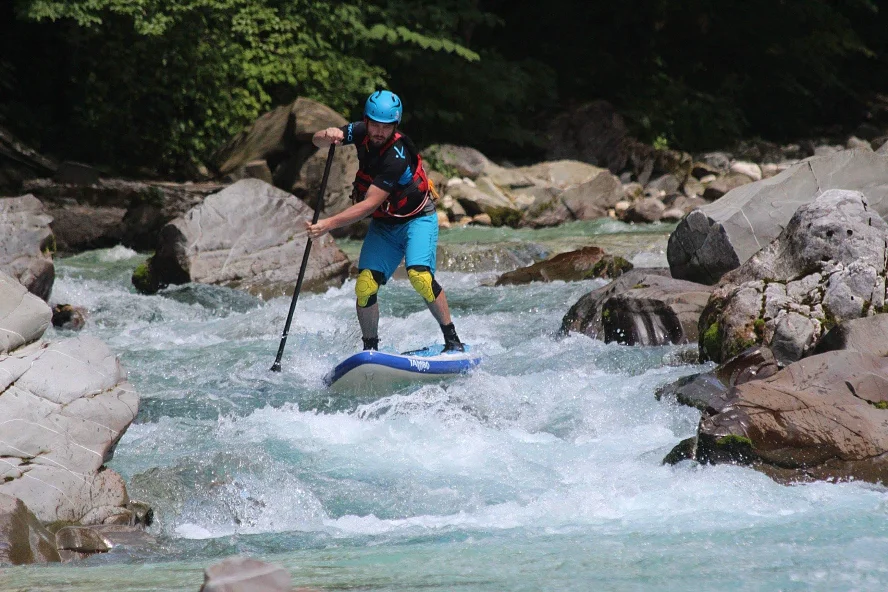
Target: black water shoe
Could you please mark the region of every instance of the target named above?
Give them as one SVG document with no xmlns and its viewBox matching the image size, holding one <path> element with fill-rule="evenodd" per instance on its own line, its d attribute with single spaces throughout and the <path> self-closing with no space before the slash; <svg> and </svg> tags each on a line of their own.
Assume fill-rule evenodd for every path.
<svg viewBox="0 0 888 592">
<path fill-rule="evenodd" d="M 364 352 L 369 350 L 373 351 L 377 351 L 378 349 L 379 340 L 377 336 L 372 338 L 362 338 Z"/>
</svg>

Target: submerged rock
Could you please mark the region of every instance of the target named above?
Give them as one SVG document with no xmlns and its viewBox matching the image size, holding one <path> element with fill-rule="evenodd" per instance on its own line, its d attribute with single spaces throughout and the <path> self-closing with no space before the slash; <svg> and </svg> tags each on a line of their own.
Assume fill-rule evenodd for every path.
<svg viewBox="0 0 888 592">
<path fill-rule="evenodd" d="M 204 585 L 200 592 L 252 592 L 256 591 L 271 592 L 292 592 L 291 576 L 287 570 L 282 567 L 247 557 L 230 557 L 205 569 Z"/>
</svg>

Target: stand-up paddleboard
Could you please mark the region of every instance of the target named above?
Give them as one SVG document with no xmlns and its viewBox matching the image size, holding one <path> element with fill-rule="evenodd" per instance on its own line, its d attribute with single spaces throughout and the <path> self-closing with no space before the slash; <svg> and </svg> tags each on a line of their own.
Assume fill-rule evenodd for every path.
<svg viewBox="0 0 888 592">
<path fill-rule="evenodd" d="M 332 389 L 337 391 L 360 392 L 370 390 L 389 389 L 404 383 L 436 381 L 468 373 L 482 361 L 480 355 L 471 351 L 467 344 L 465 352 L 443 352 L 443 345 L 437 344 L 425 348 L 400 354 L 376 351 L 363 351 L 349 357 L 334 368 L 324 379 L 325 384 Z"/>
</svg>

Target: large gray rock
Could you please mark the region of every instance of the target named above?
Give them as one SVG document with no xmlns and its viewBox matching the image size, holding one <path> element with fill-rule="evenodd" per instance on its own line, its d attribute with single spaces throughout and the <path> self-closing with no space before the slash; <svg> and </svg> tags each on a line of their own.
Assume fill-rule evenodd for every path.
<svg viewBox="0 0 888 592">
<path fill-rule="evenodd" d="M 14 277 L 30 291 L 45 300 L 49 298 L 54 280 L 54 268 L 51 253 L 54 248 L 53 234 L 50 225 L 52 219 L 45 211 L 40 201 L 31 194 L 13 198 L 0 198 L 0 270 Z"/>
<path fill-rule="evenodd" d="M 776 176 L 734 189 L 716 201 L 691 214 L 676 227 L 669 240 L 667 258 L 674 277 L 704 283 L 714 283 L 726 272 L 740 265 L 778 236 L 798 208 L 830 189 L 860 190 L 866 197 L 871 209 L 883 217 L 888 211 L 888 156 L 864 150 L 848 150 L 833 154 L 810 158 L 792 166 Z"/>
<path fill-rule="evenodd" d="M 23 346 L 32 343 L 40 338 L 48 327 L 52 317 L 52 311 L 45 301 L 31 293 L 17 281 L 4 273 L 0 271 L 0 354 L 4 354 Z"/>
<path fill-rule="evenodd" d="M 36 344 L 16 351 L 0 359 L 0 418 L 4 418 L 0 448 L 0 492 L 21 499 L 44 522 L 65 521 L 87 524 L 122 521 L 131 512 L 126 507 L 128 499 L 124 483 L 120 476 L 103 465 L 112 458 L 115 446 L 137 414 L 139 399 L 118 360 L 101 341 L 86 336 L 41 346 Z"/>
<path fill-rule="evenodd" d="M 563 319 L 560 333 L 581 332 L 594 338 L 631 345 L 659 345 L 688 343 L 697 339 L 697 322 L 711 292 L 711 287 L 670 278 L 666 270 L 636 269 L 624 274 L 611 283 L 584 296 L 570 309 Z"/>
<path fill-rule="evenodd" d="M 201 592 L 290 592 L 292 588 L 291 576 L 287 570 L 280 566 L 266 563 L 258 560 L 246 557 L 230 557 L 205 569 L 205 577 Z"/>
<path fill-rule="evenodd" d="M 155 255 L 149 260 L 147 272 L 148 280 L 139 286 L 144 292 L 167 285 L 193 282 L 228 286 L 269 297 L 292 293 L 297 280 L 307 239 L 306 229 L 313 212 L 306 204 L 285 192 L 257 179 L 244 179 L 216 194 L 207 197 L 204 202 L 162 229 Z M 348 276 L 349 261 L 330 236 L 326 235 L 313 243 L 303 284 L 304 290 L 316 290 L 341 285 Z"/>
<path fill-rule="evenodd" d="M 60 562 L 60 556 L 55 544 L 55 538 L 40 522 L 37 518 L 20 499 L 0 493 L 0 565 L 7 564 L 22 565 L 26 564 L 50 562 Z"/>
<path fill-rule="evenodd" d="M 837 479 L 855 479 L 888 484 L 888 358 L 846 350 L 829 352 L 804 359 L 765 379 L 745 383 L 734 388 L 704 414 L 699 426 L 696 455 L 699 461 L 715 463 L 727 462 L 748 464 L 782 480 Z"/>
<path fill-rule="evenodd" d="M 436 170 L 448 177 L 467 177 L 471 179 L 475 179 L 484 174 L 492 164 L 484 154 L 474 148 L 447 144 L 437 144 L 427 147 L 422 151 L 422 155 L 428 166 L 428 170 Z"/>
<path fill-rule="evenodd" d="M 565 190 L 560 196 L 563 204 L 570 212 L 573 218 L 577 220 L 589 220 L 608 216 L 608 210 L 612 208 L 625 197 L 622 185 L 617 177 L 604 170 L 590 180 L 579 184 Z"/>
<path fill-rule="evenodd" d="M 808 355 L 827 329 L 836 323 L 872 314 L 886 305 L 886 251 L 888 247 L 888 224 L 868 206 L 867 200 L 860 192 L 830 189 L 797 210 L 781 235 L 735 270 L 724 276 L 700 318 L 701 358 L 720 362 L 753 345 L 762 343 L 771 347 L 778 362 L 785 365 Z"/>
</svg>

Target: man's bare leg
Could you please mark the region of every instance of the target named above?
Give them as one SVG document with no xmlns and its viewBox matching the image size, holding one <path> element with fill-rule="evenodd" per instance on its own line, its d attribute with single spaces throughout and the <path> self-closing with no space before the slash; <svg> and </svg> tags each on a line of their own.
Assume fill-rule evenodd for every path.
<svg viewBox="0 0 888 592">
<path fill-rule="evenodd" d="M 378 302 L 366 307 L 356 306 L 357 314 L 362 336 L 365 351 L 366 349 L 378 350 L 378 334 L 379 312 Z"/>
</svg>

